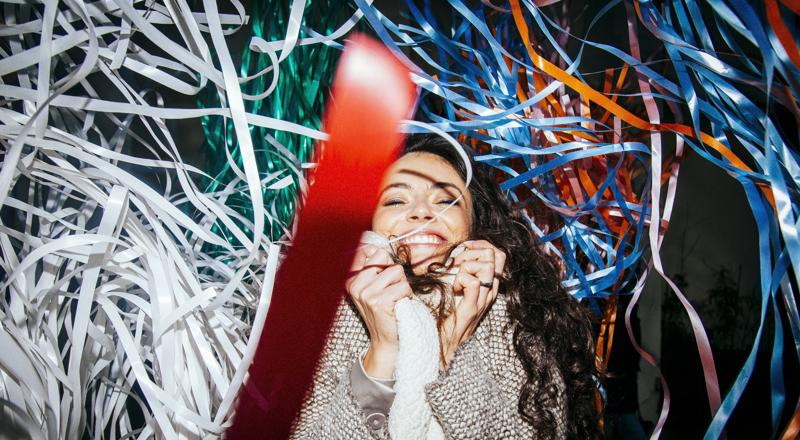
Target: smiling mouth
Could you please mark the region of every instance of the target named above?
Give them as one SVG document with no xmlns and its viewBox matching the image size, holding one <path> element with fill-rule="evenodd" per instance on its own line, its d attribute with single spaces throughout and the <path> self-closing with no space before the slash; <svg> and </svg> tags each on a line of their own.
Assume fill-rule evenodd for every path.
<svg viewBox="0 0 800 440">
<path fill-rule="evenodd" d="M 435 234 L 423 233 L 417 233 L 398 241 L 402 245 L 411 245 L 434 246 L 438 246 L 444 243 L 445 240 L 440 236 Z"/>
</svg>

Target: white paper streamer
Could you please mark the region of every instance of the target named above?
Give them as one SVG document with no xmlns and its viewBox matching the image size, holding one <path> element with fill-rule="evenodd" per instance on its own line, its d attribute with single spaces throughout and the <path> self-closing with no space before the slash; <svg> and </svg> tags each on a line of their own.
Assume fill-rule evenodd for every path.
<svg viewBox="0 0 800 440">
<path fill-rule="evenodd" d="M 279 222 L 263 202 L 262 190 L 279 190 L 294 182 L 306 189 L 303 165 L 273 138 L 267 139 L 287 161 L 287 169 L 260 178 L 247 126 L 257 125 L 325 140 L 321 131 L 266 116 L 245 113 L 243 101 L 266 98 L 277 86 L 277 73 L 266 90 L 252 97 L 241 92 L 241 84 L 275 70 L 298 44 L 335 44 L 360 17 L 358 12 L 333 35 L 299 39 L 305 0 L 294 0 L 284 40 L 258 43 L 274 64 L 250 78 L 238 77 L 225 37 L 248 23 L 241 3 L 231 0 L 234 14 L 217 13 L 217 2 L 207 0 L 197 12 L 184 0 L 149 1 L 129 0 L 11 2 L 4 2 L 0 30 L 0 149 L 3 159 L 0 171 L 0 363 L 0 434 L 50 439 L 71 438 L 206 438 L 219 436 L 229 422 L 230 411 L 254 352 L 269 305 L 281 248 L 261 234 L 266 224 Z M 207 175 L 183 161 L 167 120 L 217 115 L 232 119 L 244 161 L 232 183 L 214 192 L 205 192 L 196 184 Z M 192 97 L 209 84 L 214 85 L 223 104 L 218 108 L 170 108 L 158 94 L 166 90 Z M 244 218 L 224 203 L 238 188 L 247 188 L 255 218 Z M 138 158 L 124 148 L 136 143 L 152 155 Z"/>
</svg>

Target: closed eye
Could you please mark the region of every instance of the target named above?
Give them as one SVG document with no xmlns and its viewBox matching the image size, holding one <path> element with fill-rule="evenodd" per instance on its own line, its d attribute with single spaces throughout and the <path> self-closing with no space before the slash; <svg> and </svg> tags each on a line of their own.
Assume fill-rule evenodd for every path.
<svg viewBox="0 0 800 440">
<path fill-rule="evenodd" d="M 404 200 L 396 199 L 391 199 L 384 202 L 383 206 L 390 206 L 399 205 L 405 202 L 402 201 Z"/>
</svg>

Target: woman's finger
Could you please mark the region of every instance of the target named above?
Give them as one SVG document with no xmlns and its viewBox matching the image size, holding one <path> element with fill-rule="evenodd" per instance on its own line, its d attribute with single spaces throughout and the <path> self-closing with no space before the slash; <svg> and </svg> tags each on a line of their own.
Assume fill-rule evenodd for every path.
<svg viewBox="0 0 800 440">
<path fill-rule="evenodd" d="M 346 284 L 347 288 L 350 289 L 352 285 L 352 281 L 357 274 L 365 271 L 369 273 L 375 274 L 379 273 L 387 267 L 394 264 L 388 251 L 372 245 L 365 245 L 364 251 L 357 254 L 353 266 L 357 268 L 351 273 L 351 277 Z M 360 258 L 362 262 L 358 262 Z"/>
<path fill-rule="evenodd" d="M 466 241 L 461 244 L 468 250 L 490 249 L 494 254 L 494 260 L 496 268 L 496 273 L 502 274 L 505 268 L 505 265 L 507 258 L 506 254 L 486 240 L 473 240 L 469 241 Z"/>
<path fill-rule="evenodd" d="M 488 308 L 494 302 L 497 297 L 499 291 L 499 287 L 500 281 L 498 278 L 494 278 L 493 282 L 492 283 L 492 288 L 489 293 L 486 307 Z"/>
<path fill-rule="evenodd" d="M 492 247 L 495 254 L 494 263 L 495 261 L 495 274 L 502 274 L 504 273 L 507 257 L 505 253 L 499 249 Z"/>
<path fill-rule="evenodd" d="M 372 245 L 361 245 L 356 251 L 352 260 L 348 277 L 345 282 L 345 289 L 351 293 L 353 284 L 360 272 L 363 268 L 369 254 L 374 253 L 376 247 Z"/>
<path fill-rule="evenodd" d="M 365 300 L 372 303 L 377 303 L 380 298 L 383 294 L 385 289 L 391 285 L 405 280 L 405 274 L 402 265 L 392 265 L 383 270 L 365 287 L 362 295 Z"/>
<path fill-rule="evenodd" d="M 364 266 L 368 258 L 374 254 L 379 248 L 376 246 L 368 244 L 365 244 L 358 247 L 355 253 L 351 266 L 350 271 L 353 272 L 357 272 L 361 270 Z"/>
<path fill-rule="evenodd" d="M 485 240 L 469 240 L 462 243 L 466 249 L 498 249 L 494 245 L 489 242 Z"/>
<path fill-rule="evenodd" d="M 453 286 L 454 293 L 461 293 L 463 297 L 458 307 L 473 308 L 477 311 L 481 288 L 480 285 L 480 280 L 466 269 L 464 264 L 461 265 L 454 279 Z"/>
<path fill-rule="evenodd" d="M 364 267 L 379 266 L 377 267 L 385 268 L 389 266 L 394 264 L 391 254 L 385 249 L 380 248 L 376 247 L 374 252 L 370 255 L 368 257 L 365 262 Z"/>
<path fill-rule="evenodd" d="M 468 249 L 461 253 L 456 256 L 453 261 L 453 265 L 457 266 L 466 261 L 474 261 L 495 262 L 495 253 L 492 249 L 484 248 L 479 249 Z"/>
<path fill-rule="evenodd" d="M 495 277 L 495 265 L 493 262 L 475 261 L 465 261 L 458 267 L 462 270 L 478 278 L 483 283 L 491 284 Z M 491 290 L 491 285 L 485 287 Z"/>
<path fill-rule="evenodd" d="M 394 265 L 391 256 L 388 251 L 368 244 L 372 249 L 365 249 L 364 254 L 366 257 L 358 272 L 353 275 L 346 281 L 345 286 L 351 296 L 355 299 L 361 300 L 364 295 L 364 291 L 375 282 L 385 283 L 388 276 L 386 276 L 379 281 L 377 281 L 380 275 L 388 268 Z M 375 288 L 385 287 L 385 285 L 380 285 Z"/>
<path fill-rule="evenodd" d="M 377 267 L 369 267 L 361 269 L 361 270 L 347 280 L 345 285 L 348 292 L 353 299 L 360 299 L 366 287 L 373 283 L 380 273 L 381 273 L 382 269 Z"/>
<path fill-rule="evenodd" d="M 456 276 L 456 280 L 454 284 L 459 283 L 463 288 L 463 297 L 456 307 L 454 313 L 448 326 L 446 326 L 449 338 L 455 338 L 454 341 L 460 341 L 469 335 L 482 314 L 481 308 L 479 306 L 481 286 L 479 280 L 474 276 L 461 270 Z M 461 343 L 457 342 L 456 346 Z"/>
<path fill-rule="evenodd" d="M 490 301 L 491 293 L 495 288 L 494 264 L 490 263 L 475 261 L 466 261 L 461 264 L 460 271 L 470 275 L 478 281 L 476 304 L 479 310 L 484 310 Z M 475 283 L 470 281 L 473 285 Z"/>
<path fill-rule="evenodd" d="M 393 308 L 395 303 L 403 298 L 409 298 L 413 296 L 413 292 L 407 282 L 397 282 L 390 285 L 385 288 L 381 297 L 381 300 L 386 302 L 387 304 L 391 304 L 393 310 Z"/>
</svg>

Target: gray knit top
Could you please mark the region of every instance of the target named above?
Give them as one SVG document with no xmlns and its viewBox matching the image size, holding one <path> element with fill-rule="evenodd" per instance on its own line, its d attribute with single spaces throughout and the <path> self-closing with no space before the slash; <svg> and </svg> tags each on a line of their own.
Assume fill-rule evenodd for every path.
<svg viewBox="0 0 800 440">
<path fill-rule="evenodd" d="M 518 411 L 518 397 L 525 380 L 525 373 L 513 347 L 513 330 L 509 322 L 505 297 L 501 294 L 486 314 L 473 335 L 459 347 L 446 369 L 441 371 L 437 380 L 427 386 L 425 394 L 433 412 L 447 439 L 511 439 L 538 438 L 535 427 L 523 420 Z M 357 311 L 349 299 L 344 299 L 340 306 L 322 356 L 316 370 L 312 387 L 307 394 L 299 416 L 293 427 L 290 439 L 334 440 L 364 440 L 389 438 L 386 419 L 368 420 L 371 410 L 362 407 L 353 392 L 351 374 L 369 344 L 368 332 Z M 565 402 L 563 382 L 556 382 L 558 404 L 550 409 L 558 422 L 556 439 L 565 439 Z M 562 377 L 559 371 L 553 371 L 553 377 Z"/>
</svg>

